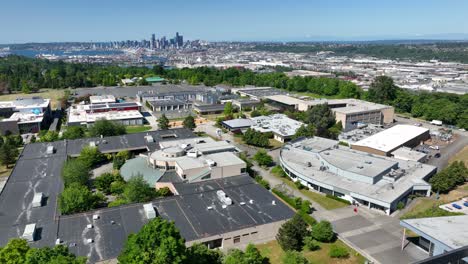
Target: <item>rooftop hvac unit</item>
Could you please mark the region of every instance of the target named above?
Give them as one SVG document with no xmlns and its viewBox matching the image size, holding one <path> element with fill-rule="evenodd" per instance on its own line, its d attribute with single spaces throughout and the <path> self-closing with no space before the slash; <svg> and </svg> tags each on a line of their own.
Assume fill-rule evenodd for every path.
<svg viewBox="0 0 468 264">
<path fill-rule="evenodd" d="M 32 202 L 32 206 L 33 208 L 40 207 L 42 206 L 43 194 L 42 192 L 38 192 L 40 193 L 36 193 L 33 198 Z"/>
<path fill-rule="evenodd" d="M 89 146 L 92 147 L 96 147 L 96 145 L 97 145 L 95 141 L 91 141 L 90 143 L 89 141 Z"/>
<path fill-rule="evenodd" d="M 224 191 L 220 190 L 217 191 L 217 196 L 220 201 L 225 205 L 232 205 L 232 199 L 227 196 Z"/>
<path fill-rule="evenodd" d="M 365 161 L 366 164 L 372 164 L 372 161 Z"/>
<path fill-rule="evenodd" d="M 54 147 L 52 146 L 47 146 L 46 154 L 54 154 Z"/>
<path fill-rule="evenodd" d="M 99 215 L 95 214 L 92 216 L 93 221 L 94 220 L 97 220 L 101 217 Z"/>
<path fill-rule="evenodd" d="M 272 202 L 272 205 L 276 205 L 276 201 L 274 199 Z"/>
<path fill-rule="evenodd" d="M 146 142 L 149 143 L 153 143 L 154 141 L 154 140 L 153 136 L 149 135 L 146 135 L 145 138 Z"/>
<path fill-rule="evenodd" d="M 149 204 L 144 204 L 143 206 L 145 213 L 147 219 L 152 219 L 156 217 L 156 211 L 152 203 L 147 203 Z"/>
<path fill-rule="evenodd" d="M 208 210 L 212 210 L 214 208 L 212 206 L 208 206 L 207 209 Z"/>
<path fill-rule="evenodd" d="M 87 244 L 90 244 L 94 242 L 94 240 L 90 238 L 86 240 Z"/>
<path fill-rule="evenodd" d="M 92 224 L 88 224 L 87 227 L 87 229 L 92 229 L 94 226 Z"/>
<path fill-rule="evenodd" d="M 206 161 L 209 166 L 212 167 L 216 166 L 216 162 L 210 159 L 207 159 Z"/>
<path fill-rule="evenodd" d="M 55 245 L 59 245 L 63 243 L 62 242 L 60 238 L 57 238 L 55 244 Z"/>
<path fill-rule="evenodd" d="M 29 242 L 33 242 L 35 238 L 36 228 L 36 224 L 34 223 L 26 225 L 26 226 L 23 233 L 22 238 L 28 241 Z"/>
<path fill-rule="evenodd" d="M 254 201 L 253 200 L 249 200 L 249 203 L 252 204 L 253 204 Z"/>
<path fill-rule="evenodd" d="M 247 203 L 243 202 L 240 202 L 240 205 L 245 205 Z"/>
<path fill-rule="evenodd" d="M 187 152 L 187 156 L 190 157 L 196 158 L 200 155 L 198 155 L 198 151 L 195 150 Z"/>
</svg>

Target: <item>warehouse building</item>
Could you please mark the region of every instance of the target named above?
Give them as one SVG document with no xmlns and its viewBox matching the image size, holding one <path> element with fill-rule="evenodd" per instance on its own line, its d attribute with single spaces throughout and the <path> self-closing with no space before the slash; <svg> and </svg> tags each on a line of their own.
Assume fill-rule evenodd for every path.
<svg viewBox="0 0 468 264">
<path fill-rule="evenodd" d="M 401 147 L 408 147 L 412 148 L 418 145 L 422 142 L 430 138 L 429 129 L 410 125 L 396 125 L 381 132 L 351 144 L 351 148 L 361 151 L 384 156 L 391 156 L 391 153 Z"/>
<path fill-rule="evenodd" d="M 468 245 L 468 216 L 456 216 L 436 217 L 400 220 L 400 225 L 404 228 L 403 237 L 404 241 L 406 238 L 406 230 L 409 230 L 418 235 L 417 240 L 417 245 L 428 253 L 430 257 L 439 255 Z"/>
<path fill-rule="evenodd" d="M 115 153 L 122 150 L 139 151 L 155 151 L 159 149 L 162 142 L 196 137 L 191 131 L 186 129 L 174 129 L 100 138 L 91 138 L 43 143 L 26 144 L 0 196 L 0 246 L 5 246 L 10 239 L 22 237 L 28 240 L 31 247 L 52 247 L 58 244 L 69 246 L 69 251 L 79 256 L 86 256 L 90 263 L 116 258 L 120 253 L 128 236 L 139 231 L 150 219 L 158 216 L 174 222 L 189 247 L 194 243 L 203 243 L 212 248 L 228 249 L 245 247 L 249 242 L 265 242 L 275 239 L 279 226 L 294 215 L 294 211 L 258 184 L 249 176 L 241 176 L 216 179 L 193 183 L 174 182 L 176 196 L 160 198 L 145 204 L 131 204 L 110 208 L 104 208 L 72 215 L 60 215 L 57 204 L 57 197 L 63 189 L 63 183 L 60 175 L 63 165 L 69 156 L 76 157 L 84 146 L 95 145 L 104 153 Z"/>
<path fill-rule="evenodd" d="M 201 115 L 218 114 L 222 113 L 224 110 L 225 105 L 223 104 L 210 104 L 206 105 L 200 104 L 195 104 L 193 107 L 193 109 L 196 113 Z"/>
<path fill-rule="evenodd" d="M 347 148 L 339 145 L 338 141 L 317 137 L 289 142 L 283 147 L 280 153 L 280 164 L 286 173 L 292 180 L 300 182 L 304 185 L 316 191 L 337 196 L 356 204 L 379 210 L 389 214 L 396 210 L 397 205 L 400 201 L 405 203 L 409 195 L 413 194 L 430 195 L 431 187 L 426 181 L 436 172 L 436 167 L 412 161 L 399 160 L 392 158 L 379 156 Z"/>
<path fill-rule="evenodd" d="M 167 99 L 196 102 L 194 101 L 201 102 L 207 104 L 213 104 L 217 103 L 222 93 L 215 88 L 204 86 L 176 85 L 168 84 L 164 85 L 156 84 L 153 89 L 145 91 L 138 91 L 136 95 L 138 101 L 142 103 L 146 103 L 146 101 L 153 101 L 161 99 Z"/>
<path fill-rule="evenodd" d="M 4 101 L 0 102 L 0 117 L 4 118 L 0 120 L 0 132 L 2 135 L 9 134 L 15 134 L 36 133 L 43 129 L 47 129 L 52 119 L 52 115 L 50 99 L 44 99 L 40 97 L 34 97 L 30 98 L 19 98 L 13 101 Z"/>
</svg>

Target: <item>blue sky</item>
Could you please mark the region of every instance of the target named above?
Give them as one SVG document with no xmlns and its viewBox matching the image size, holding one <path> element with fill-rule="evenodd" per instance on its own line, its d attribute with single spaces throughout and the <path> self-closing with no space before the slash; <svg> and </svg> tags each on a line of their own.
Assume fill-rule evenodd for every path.
<svg viewBox="0 0 468 264">
<path fill-rule="evenodd" d="M 206 0 L 139 0 L 135 1 L 111 0 L 47 0 L 43 1 L 31 0 L 4 0 L 1 5 L 0 26 L 0 43 L 46 42 L 57 41 L 100 41 L 149 38 L 150 34 L 173 36 L 177 30 L 188 39 L 223 40 L 279 40 L 352 39 L 414 38 L 421 36 L 444 36 L 454 33 L 468 34 L 468 1 L 464 0 L 310 0 L 220 0 L 216 1 Z"/>
</svg>

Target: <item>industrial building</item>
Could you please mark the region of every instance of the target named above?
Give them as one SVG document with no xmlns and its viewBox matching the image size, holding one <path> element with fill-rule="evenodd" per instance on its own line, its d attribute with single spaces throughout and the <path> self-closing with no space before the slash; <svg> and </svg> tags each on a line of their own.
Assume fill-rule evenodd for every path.
<svg viewBox="0 0 468 264">
<path fill-rule="evenodd" d="M 155 101 L 161 99 L 168 99 L 195 102 L 200 102 L 206 104 L 214 104 L 218 102 L 219 96 L 223 93 L 214 88 L 203 86 L 177 85 L 167 84 L 163 85 L 159 84 L 156 84 L 151 87 L 151 90 L 141 90 L 137 92 L 136 97 L 138 101 L 142 103 L 146 103 L 146 101 Z"/>
<path fill-rule="evenodd" d="M 31 247 L 52 247 L 60 243 L 69 247 L 70 252 L 80 256 L 86 256 L 90 263 L 116 258 L 120 253 L 129 234 L 138 232 L 142 226 L 154 217 L 161 217 L 174 222 L 189 247 L 194 243 L 204 243 L 211 248 L 220 248 L 224 250 L 237 247 L 241 248 L 252 242 L 266 242 L 274 239 L 280 225 L 293 216 L 295 212 L 258 184 L 248 175 L 215 179 L 192 183 L 177 182 L 173 183 L 177 195 L 165 198 L 159 198 L 146 204 L 131 204 L 110 208 L 102 208 L 88 212 L 71 215 L 60 215 L 57 204 L 58 195 L 63 189 L 63 183 L 60 175 L 63 165 L 68 157 L 77 157 L 84 146 L 97 146 L 102 153 L 114 153 L 124 150 L 140 153 L 154 152 L 160 149 L 162 143 L 168 141 L 162 146 L 171 146 L 170 141 L 195 138 L 193 133 L 186 129 L 173 129 L 99 138 L 90 138 L 44 143 L 26 144 L 0 196 L 0 246 L 5 246 L 10 239 L 22 237 L 28 240 Z"/>
<path fill-rule="evenodd" d="M 144 117 L 140 112 L 141 110 L 141 104 L 138 102 L 114 102 L 110 103 L 106 102 L 107 103 L 98 103 L 86 105 L 80 104 L 71 106 L 68 110 L 68 126 L 79 125 L 92 126 L 97 120 L 104 119 L 124 124 L 125 125 L 142 125 Z"/>
<path fill-rule="evenodd" d="M 326 103 L 333 110 L 337 122 L 341 122 L 344 130 L 347 131 L 357 128 L 360 124 L 368 124 L 381 125 L 393 123 L 394 117 L 394 108 L 386 105 L 378 104 L 356 99 L 322 99 L 306 100 L 289 96 L 285 94 L 280 94 L 276 95 L 269 95 L 264 97 L 269 103 L 283 110 L 290 110 L 305 111 L 317 105 Z"/>
<path fill-rule="evenodd" d="M 44 99 L 40 97 L 34 97 L 30 98 L 19 98 L 13 101 L 4 101 L 0 102 L 0 115 L 3 119 L 0 120 L 0 132 L 2 135 L 9 134 L 15 134 L 36 133 L 43 129 L 48 129 L 48 126 L 52 118 L 50 99 Z"/>
<path fill-rule="evenodd" d="M 404 229 L 403 236 L 403 240 L 406 240 L 406 231 L 407 229 L 418 235 L 417 241 L 417 245 L 428 253 L 429 256 L 436 256 L 468 245 L 468 216 L 454 216 L 436 217 L 400 220 L 400 224 Z"/>
<path fill-rule="evenodd" d="M 392 214 L 399 202 L 405 202 L 410 194 L 420 194 L 426 196 L 430 196 L 431 186 L 426 182 L 436 171 L 436 167 L 412 161 L 408 161 L 374 155 L 340 146 L 337 141 L 318 137 L 306 139 L 300 139 L 286 144 L 281 150 L 279 158 L 281 166 L 289 177 L 316 191 L 337 196 L 356 204 L 383 211 L 387 214 Z"/>
<path fill-rule="evenodd" d="M 193 110 L 198 114 L 202 115 L 215 114 L 219 114 L 223 112 L 224 110 L 225 105 L 223 104 L 211 104 L 207 105 L 201 104 L 196 104 L 193 106 Z"/>
<path fill-rule="evenodd" d="M 251 128 L 255 130 L 263 133 L 267 133 L 269 132 L 273 133 L 274 139 L 283 143 L 289 140 L 294 136 L 296 132 L 304 123 L 295 120 L 290 118 L 283 114 L 274 114 L 269 116 L 261 116 L 250 118 L 254 123 Z"/>
<path fill-rule="evenodd" d="M 391 153 L 401 147 L 414 147 L 418 145 L 422 142 L 430 138 L 429 129 L 424 128 L 411 125 L 396 125 L 381 132 L 351 144 L 351 148 L 361 151 L 384 156 L 391 156 Z"/>
<path fill-rule="evenodd" d="M 249 119 L 239 118 L 240 119 L 235 119 L 223 121 L 221 122 L 221 126 L 231 132 L 236 133 L 242 132 L 251 127 L 255 124 L 253 120 Z"/>
</svg>

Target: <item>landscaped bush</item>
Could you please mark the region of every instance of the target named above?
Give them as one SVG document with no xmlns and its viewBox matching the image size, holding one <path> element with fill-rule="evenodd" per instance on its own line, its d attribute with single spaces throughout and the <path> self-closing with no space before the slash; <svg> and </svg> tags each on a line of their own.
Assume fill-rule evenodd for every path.
<svg viewBox="0 0 468 264">
<path fill-rule="evenodd" d="M 278 196 L 284 201 L 290 205 L 292 207 L 298 210 L 300 209 L 300 206 L 297 206 L 297 202 L 296 198 L 292 198 L 288 196 L 279 190 L 274 188 L 272 190 L 273 194 L 274 193 Z"/>
<path fill-rule="evenodd" d="M 330 194 L 326 194 L 326 197 L 332 199 L 345 203 L 350 205 L 351 203 L 347 200 L 341 198 Z"/>
<path fill-rule="evenodd" d="M 270 185 L 268 181 L 264 180 L 262 176 L 258 175 L 257 174 L 254 178 L 257 183 L 258 183 L 268 190 L 270 189 Z"/>
<path fill-rule="evenodd" d="M 297 182 L 294 182 L 295 186 L 300 190 L 307 188 L 299 181 L 295 181 Z"/>
<path fill-rule="evenodd" d="M 295 197 L 293 198 L 288 196 L 279 190 L 274 188 L 272 190 L 273 194 L 274 193 L 284 201 L 297 210 L 297 214 L 298 214 L 302 217 L 305 222 L 311 226 L 315 225 L 316 224 L 316 220 L 307 213 L 309 212 L 305 212 L 305 206 L 303 206 L 303 203 L 308 203 L 308 200 L 307 202 L 303 201 L 300 197 Z M 309 205 L 310 207 L 310 202 Z"/>
<path fill-rule="evenodd" d="M 320 222 L 313 226 L 312 229 L 311 236 L 316 240 L 322 242 L 331 242 L 334 238 L 335 236 L 331 223 L 327 221 L 320 221 Z"/>
<path fill-rule="evenodd" d="M 313 251 L 320 249 L 320 244 L 314 239 L 310 236 L 308 236 L 304 238 L 304 248 L 308 250 Z"/>
<path fill-rule="evenodd" d="M 398 209 L 396 210 L 400 210 L 404 209 L 405 205 L 406 204 L 402 201 L 399 201 L 397 204 L 396 208 Z"/>
<path fill-rule="evenodd" d="M 287 175 L 284 171 L 281 166 L 277 165 L 275 166 L 271 169 L 271 173 L 279 177 L 287 177 Z"/>
<path fill-rule="evenodd" d="M 349 254 L 348 250 L 344 247 L 337 245 L 331 245 L 330 247 L 329 256 L 332 258 L 348 258 L 350 254 Z"/>
</svg>

